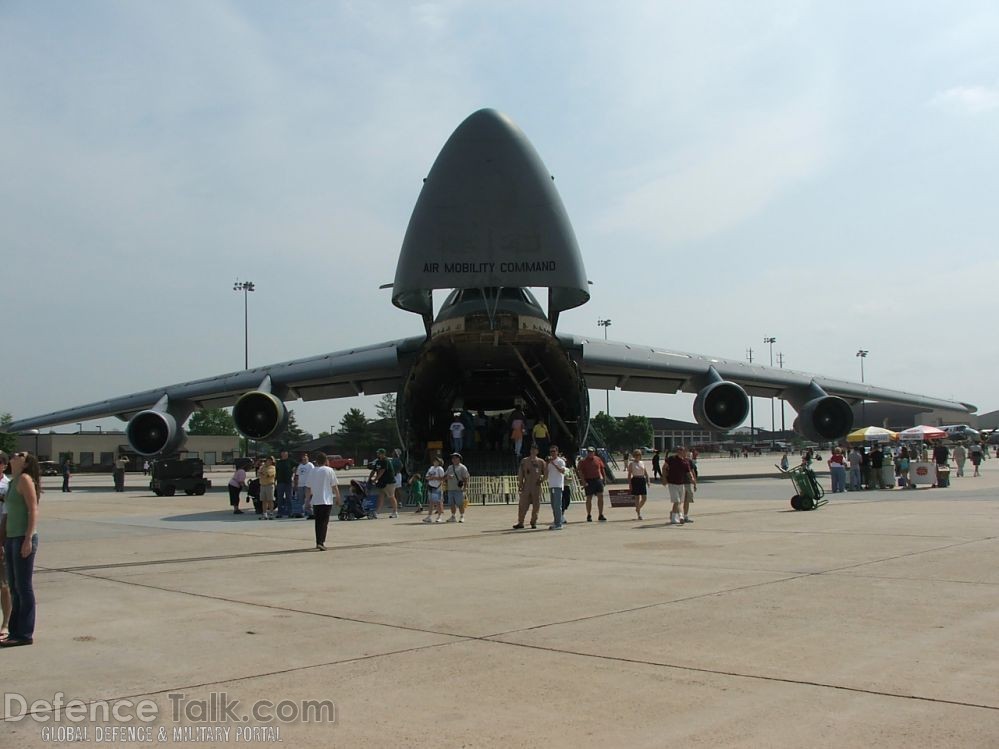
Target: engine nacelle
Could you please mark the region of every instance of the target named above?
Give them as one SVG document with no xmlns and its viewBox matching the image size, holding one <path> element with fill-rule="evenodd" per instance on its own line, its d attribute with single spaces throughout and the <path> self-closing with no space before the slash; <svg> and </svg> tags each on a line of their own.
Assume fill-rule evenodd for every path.
<svg viewBox="0 0 999 749">
<path fill-rule="evenodd" d="M 699 390 L 693 405 L 693 414 L 697 422 L 706 429 L 714 431 L 729 431 L 744 422 L 749 412 L 750 404 L 748 396 L 740 385 L 728 381 L 716 381 Z"/>
<path fill-rule="evenodd" d="M 175 453 L 186 441 L 186 432 L 178 426 L 177 421 L 170 413 L 154 410 L 147 410 L 139 413 L 130 419 L 125 430 L 128 442 L 135 452 L 144 456 Z"/>
<path fill-rule="evenodd" d="M 281 399 L 268 392 L 258 390 L 248 392 L 239 398 L 233 408 L 233 417 L 236 428 L 240 434 L 249 439 L 259 441 L 266 440 L 281 434 L 288 424 L 288 413 Z"/>
<path fill-rule="evenodd" d="M 802 407 L 794 423 L 794 429 L 807 439 L 817 442 L 832 441 L 841 438 L 850 432 L 853 426 L 853 413 L 849 404 L 840 397 L 827 395 L 810 400 Z"/>
</svg>

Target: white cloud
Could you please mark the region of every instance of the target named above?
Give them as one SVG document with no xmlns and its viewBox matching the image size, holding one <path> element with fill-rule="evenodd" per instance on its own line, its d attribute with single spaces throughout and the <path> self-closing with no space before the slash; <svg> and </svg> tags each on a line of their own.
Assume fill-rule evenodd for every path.
<svg viewBox="0 0 999 749">
<path fill-rule="evenodd" d="M 638 232 L 647 235 L 658 244 L 675 244 L 703 238 L 724 231 L 756 214 L 785 191 L 822 170 L 833 150 L 832 137 L 824 112 L 809 96 L 784 108 L 734 116 L 734 121 L 695 147 L 684 150 L 682 163 L 666 164 L 661 162 L 642 169 L 649 176 L 634 175 L 638 184 L 623 194 L 594 224 L 601 233 Z"/>
<path fill-rule="evenodd" d="M 956 86 L 936 94 L 929 101 L 930 106 L 949 112 L 959 114 L 975 115 L 994 110 L 999 108 L 999 86 L 965 85 L 963 86 Z"/>
</svg>

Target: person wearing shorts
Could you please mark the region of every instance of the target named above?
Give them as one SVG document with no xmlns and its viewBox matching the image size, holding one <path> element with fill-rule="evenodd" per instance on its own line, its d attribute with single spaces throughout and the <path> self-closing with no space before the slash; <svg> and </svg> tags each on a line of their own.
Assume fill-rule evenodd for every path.
<svg viewBox="0 0 999 749">
<path fill-rule="evenodd" d="M 970 458 L 974 468 L 973 477 L 980 477 L 980 468 L 984 452 L 981 444 L 977 443 L 970 448 Z M 963 475 L 963 471 L 958 475 Z"/>
<path fill-rule="evenodd" d="M 663 474 L 669 493 L 672 504 L 670 516 L 670 525 L 682 525 L 684 514 L 681 510 L 681 504 L 684 503 L 688 484 L 694 480 L 689 462 L 685 456 L 685 449 L 680 447 L 675 454 L 669 456 L 666 461 L 666 469 Z"/>
<path fill-rule="evenodd" d="M 393 508 L 390 517 L 396 518 L 398 509 L 395 493 L 396 485 L 392 463 L 386 456 L 386 450 L 380 447 L 377 451 L 377 457 L 369 474 L 368 480 L 373 481 L 378 490 L 378 497 L 375 515 L 382 510 L 383 502 L 386 498 Z"/>
<path fill-rule="evenodd" d="M 632 454 L 632 459 L 627 466 L 627 475 L 631 492 L 635 499 L 635 508 L 638 520 L 643 520 L 641 511 L 647 500 L 648 473 L 641 458 L 642 454 L 640 450 L 634 450 Z"/>
<path fill-rule="evenodd" d="M 422 521 L 426 523 L 434 522 L 439 523 L 443 522 L 443 507 L 442 486 L 445 475 L 441 458 L 435 457 L 425 476 L 426 482 L 429 507 L 428 516 Z M 432 517 L 436 511 L 436 520 Z"/>
<path fill-rule="evenodd" d="M 470 477 L 467 467 L 461 462 L 462 457 L 458 452 L 451 455 L 452 464 L 448 468 L 445 473 L 448 505 L 451 511 L 451 515 L 447 522 L 456 522 L 463 523 L 465 511 L 464 502 L 464 491 Z"/>
<path fill-rule="evenodd" d="M 585 486 L 587 522 L 591 522 L 592 498 L 597 496 L 598 514 L 598 520 L 602 522 L 606 521 L 604 514 L 604 493 L 605 467 L 601 458 L 597 456 L 595 447 L 589 446 L 587 450 L 587 455 L 579 461 L 576 467 L 577 474 Z"/>
<path fill-rule="evenodd" d="M 684 524 L 693 522 L 689 516 L 689 505 L 694 502 L 694 496 L 697 486 L 697 473 L 695 465 L 688 451 L 685 447 L 681 447 L 680 450 L 681 457 L 687 462 L 689 470 L 687 480 L 684 485 L 683 505 L 682 520 Z"/>
<path fill-rule="evenodd" d="M 393 452 L 393 456 L 390 460 L 395 482 L 395 490 L 394 494 L 396 501 L 396 508 L 403 500 L 402 493 L 404 484 L 402 453 L 401 449 L 397 448 Z"/>
</svg>

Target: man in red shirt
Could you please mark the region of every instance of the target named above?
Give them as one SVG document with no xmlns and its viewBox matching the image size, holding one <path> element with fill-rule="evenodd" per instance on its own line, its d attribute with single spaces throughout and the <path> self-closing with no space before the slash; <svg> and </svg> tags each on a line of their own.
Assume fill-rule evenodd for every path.
<svg viewBox="0 0 999 749">
<path fill-rule="evenodd" d="M 690 463 L 687 459 L 685 447 L 681 447 L 666 459 L 663 482 L 668 488 L 672 504 L 670 516 L 670 525 L 683 525 L 685 514 L 681 510 L 681 503 L 688 508 L 693 488 L 696 487 L 696 479 L 693 474 Z"/>
<path fill-rule="evenodd" d="M 578 475 L 585 486 L 587 519 L 588 523 L 592 521 L 591 510 L 593 497 L 597 496 L 598 510 L 598 520 L 602 522 L 606 521 L 603 511 L 604 505 L 604 491 L 605 467 L 601 458 L 597 456 L 595 448 L 591 446 L 587 448 L 587 456 L 578 462 L 576 469 Z"/>
</svg>

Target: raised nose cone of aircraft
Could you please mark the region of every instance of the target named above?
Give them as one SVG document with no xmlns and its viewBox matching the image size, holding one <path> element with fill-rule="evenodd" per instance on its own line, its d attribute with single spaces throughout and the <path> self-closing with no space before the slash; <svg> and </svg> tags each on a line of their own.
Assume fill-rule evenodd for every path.
<svg viewBox="0 0 999 749">
<path fill-rule="evenodd" d="M 413 210 L 400 255 L 393 287 L 393 304 L 428 317 L 432 314 L 431 291 L 435 289 L 502 287 L 549 287 L 549 313 L 554 319 L 560 311 L 584 304 L 589 298 L 586 273 L 572 227 L 551 176 L 527 137 L 508 117 L 492 109 L 482 109 L 467 117 L 448 139 L 432 167 Z"/>
</svg>

